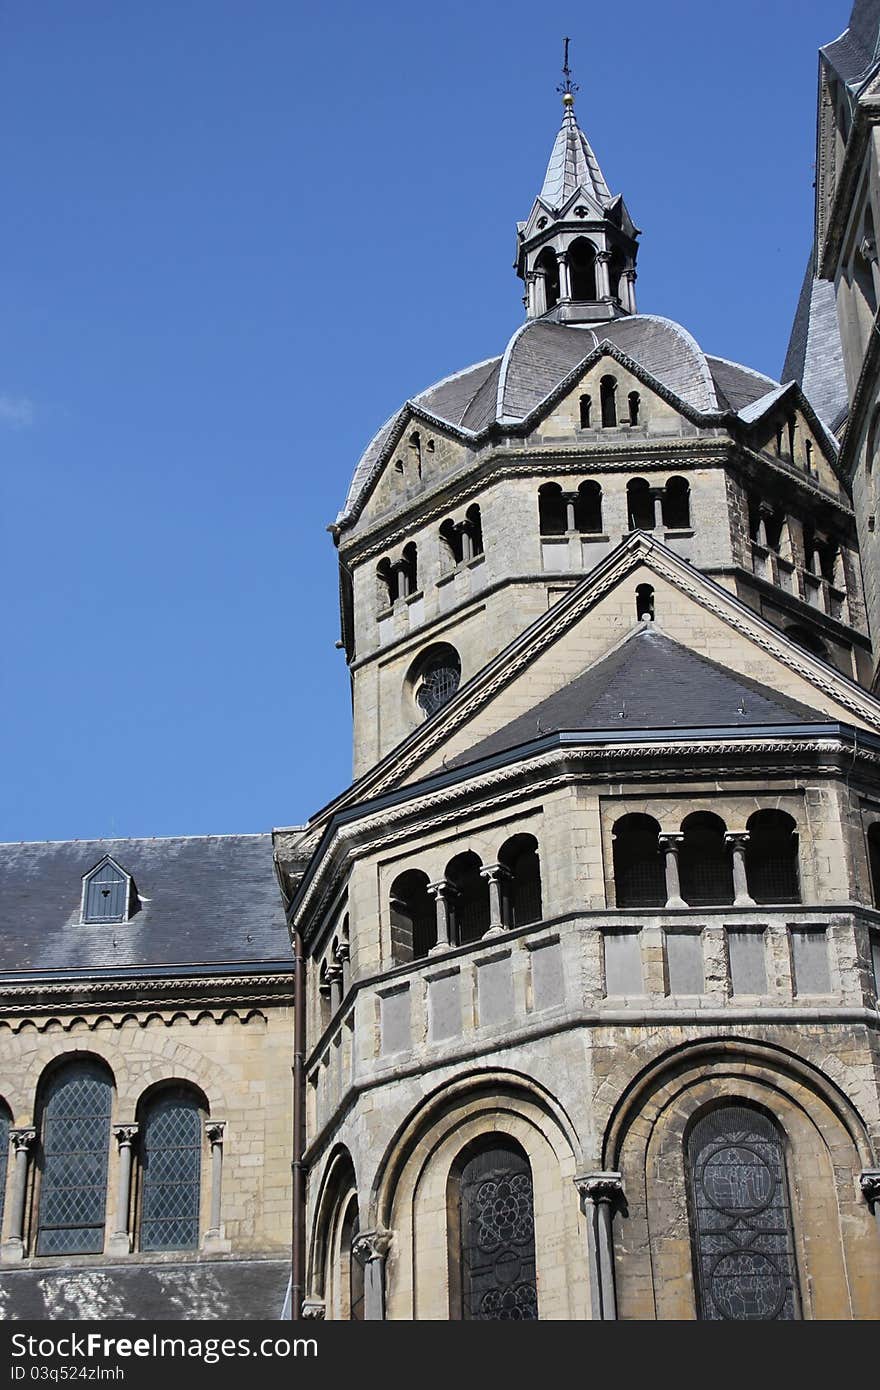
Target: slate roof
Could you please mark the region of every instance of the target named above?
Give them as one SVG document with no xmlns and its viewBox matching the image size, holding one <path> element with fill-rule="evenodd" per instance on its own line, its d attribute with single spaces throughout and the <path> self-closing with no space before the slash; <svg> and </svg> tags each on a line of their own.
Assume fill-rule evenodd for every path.
<svg viewBox="0 0 880 1390">
<path fill-rule="evenodd" d="M 866 77 L 876 63 L 878 55 L 878 36 L 880 32 L 880 0 L 855 0 L 847 29 L 837 39 L 826 45 L 820 50 L 840 78 L 846 83 L 856 86 Z"/>
<path fill-rule="evenodd" d="M 606 207 L 611 201 L 611 195 L 593 150 L 577 123 L 572 106 L 566 107 L 561 127 L 554 144 L 539 197 L 541 201 L 554 210 L 562 209 L 579 187 L 590 194 L 601 207 Z"/>
<path fill-rule="evenodd" d="M 0 971 L 22 971 L 191 965 L 229 966 L 290 959 L 290 949 L 281 897 L 274 871 L 271 834 L 0 844 Z M 107 853 L 134 879 L 139 901 L 129 921 L 115 924 L 81 924 L 81 877 Z"/>
<path fill-rule="evenodd" d="M 834 430 L 848 405 L 848 398 L 833 282 L 818 279 L 813 273 L 814 256 L 811 252 L 801 290 L 782 374 L 784 382 L 797 381 L 821 419 Z"/>
<path fill-rule="evenodd" d="M 180 1320 L 280 1319 L 291 1266 L 284 1260 L 230 1260 L 169 1264 L 165 1263 L 30 1269 L 6 1269 L 0 1273 L 0 1320 L 95 1320 L 132 1319 L 153 1321 Z"/>
<path fill-rule="evenodd" d="M 609 730 L 617 733 L 637 730 L 781 725 L 827 722 L 827 715 L 731 671 L 687 649 L 646 623 L 609 655 L 528 711 L 446 764 L 453 769 L 518 747 L 552 733 Z"/>
</svg>

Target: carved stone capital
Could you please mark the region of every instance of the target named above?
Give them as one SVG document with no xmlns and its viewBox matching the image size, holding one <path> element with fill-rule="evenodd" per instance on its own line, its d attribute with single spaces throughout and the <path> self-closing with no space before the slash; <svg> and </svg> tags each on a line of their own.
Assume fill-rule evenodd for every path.
<svg viewBox="0 0 880 1390">
<path fill-rule="evenodd" d="M 511 878 L 511 871 L 505 866 L 499 863 L 483 866 L 479 871 L 480 877 L 489 882 L 500 881 Z"/>
<path fill-rule="evenodd" d="M 16 1153 L 27 1152 L 35 1142 L 36 1138 L 36 1129 L 32 1127 L 23 1127 L 25 1128 L 10 1129 L 9 1134 L 9 1139 L 13 1148 Z"/>
<path fill-rule="evenodd" d="M 393 1233 L 383 1228 L 377 1228 L 373 1230 L 361 1232 L 355 1237 L 352 1243 L 352 1253 L 359 1263 L 364 1265 L 373 1260 L 384 1260 L 387 1255 L 392 1239 Z"/>
<path fill-rule="evenodd" d="M 750 833 L 746 831 L 725 832 L 724 839 L 725 845 L 732 849 L 740 849 L 744 850 L 750 841 Z"/>
<path fill-rule="evenodd" d="M 326 1312 L 325 1303 L 323 1299 L 312 1297 L 308 1297 L 303 1300 L 301 1311 L 301 1315 L 302 1319 L 321 1320 L 325 1320 Z"/>
<path fill-rule="evenodd" d="M 446 880 L 441 880 L 428 884 L 426 891 L 434 897 L 443 900 L 450 901 L 457 896 L 457 891 L 453 885 Z"/>
<path fill-rule="evenodd" d="M 865 1200 L 874 1205 L 880 1204 L 880 1169 L 863 1169 L 859 1176 L 860 1187 Z"/>
<path fill-rule="evenodd" d="M 206 1121 L 205 1128 L 205 1133 L 208 1140 L 212 1146 L 221 1145 L 224 1141 L 226 1122 L 217 1120 Z"/>
<path fill-rule="evenodd" d="M 132 1145 L 136 1139 L 139 1131 L 139 1127 L 137 1123 L 117 1125 L 113 1127 L 113 1134 L 120 1148 Z"/>
<path fill-rule="evenodd" d="M 349 942 L 342 940 L 336 946 L 334 952 L 335 959 L 340 965 L 350 959 L 350 947 Z"/>
<path fill-rule="evenodd" d="M 615 1204 L 621 1201 L 623 1194 L 623 1182 L 621 1173 L 614 1171 L 602 1171 L 579 1176 L 573 1179 L 583 1202 L 591 1201 L 596 1204 L 604 1203 Z"/>
<path fill-rule="evenodd" d="M 661 850 L 678 850 L 686 837 L 683 832 L 663 832 L 658 837 L 658 843 Z"/>
</svg>

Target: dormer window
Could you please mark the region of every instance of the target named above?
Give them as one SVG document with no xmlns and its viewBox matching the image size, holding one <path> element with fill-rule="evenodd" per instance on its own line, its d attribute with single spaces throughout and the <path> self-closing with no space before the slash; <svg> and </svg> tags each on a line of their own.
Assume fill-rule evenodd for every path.
<svg viewBox="0 0 880 1390">
<path fill-rule="evenodd" d="M 133 892 L 133 880 L 109 855 L 102 860 L 83 877 L 82 904 L 82 923 L 118 923 L 128 920 Z"/>
</svg>

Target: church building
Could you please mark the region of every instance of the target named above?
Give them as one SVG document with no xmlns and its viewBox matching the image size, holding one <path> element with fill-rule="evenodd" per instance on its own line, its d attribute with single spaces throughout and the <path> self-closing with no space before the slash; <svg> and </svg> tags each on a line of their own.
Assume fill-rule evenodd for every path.
<svg viewBox="0 0 880 1390">
<path fill-rule="evenodd" d="M 875 521 L 880 471 L 879 269 L 874 227 L 880 216 L 880 0 L 857 0 L 848 31 L 821 53 L 816 234 L 781 382 L 703 349 L 684 325 L 637 309 L 638 228 L 581 128 L 566 60 L 561 120 L 544 177 L 515 237 L 525 321 L 491 359 L 466 366 L 402 404 L 365 449 L 332 530 L 339 563 L 342 641 L 353 687 L 353 784 L 306 823 L 264 835 L 3 848 L 2 1120 L 5 1171 L 0 1309 L 12 1316 L 298 1316 L 331 1320 L 844 1320 L 880 1318 L 880 558 Z"/>
</svg>

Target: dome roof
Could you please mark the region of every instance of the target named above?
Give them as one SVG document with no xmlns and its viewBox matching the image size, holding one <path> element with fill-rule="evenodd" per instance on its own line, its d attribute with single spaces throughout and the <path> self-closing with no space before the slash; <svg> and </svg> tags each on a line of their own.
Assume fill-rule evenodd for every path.
<svg viewBox="0 0 880 1390">
<path fill-rule="evenodd" d="M 384 453 L 410 405 L 463 433 L 477 437 L 493 424 L 512 426 L 522 423 L 604 343 L 608 343 L 699 415 L 746 411 L 754 419 L 756 403 L 779 392 L 779 384 L 761 373 L 703 352 L 688 330 L 669 319 L 651 314 L 637 314 L 590 326 L 566 326 L 542 320 L 529 320 L 513 334 L 501 356 L 472 365 L 438 382 L 412 398 L 381 427 L 358 462 L 338 524 L 352 521 L 384 462 Z"/>
</svg>

